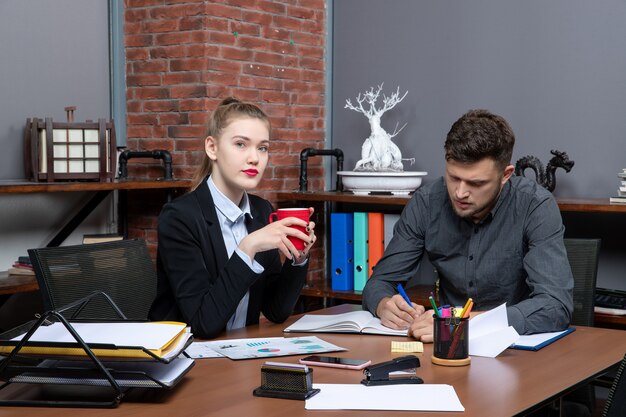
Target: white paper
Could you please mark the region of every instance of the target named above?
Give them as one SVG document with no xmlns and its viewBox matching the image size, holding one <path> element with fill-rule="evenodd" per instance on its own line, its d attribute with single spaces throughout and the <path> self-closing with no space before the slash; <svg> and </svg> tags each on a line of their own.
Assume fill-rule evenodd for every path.
<svg viewBox="0 0 626 417">
<path fill-rule="evenodd" d="M 508 320 L 506 312 L 506 303 L 505 303 L 493 309 L 476 316 L 470 320 L 469 349 L 469 355 L 476 356 L 495 357 L 518 340 L 520 336 L 514 328 L 508 324 Z"/>
<path fill-rule="evenodd" d="M 138 323 L 134 322 L 103 322 L 101 323 L 70 323 L 74 329 L 85 342 L 89 344 L 99 343 L 127 347 L 143 347 L 150 350 L 160 350 L 185 329 L 186 325 L 182 323 L 178 324 L 155 322 Z M 29 341 L 50 342 L 58 342 L 77 343 L 73 337 L 62 323 L 58 322 L 48 326 L 40 326 L 31 337 Z M 11 339 L 20 341 L 24 335 Z"/>
<path fill-rule="evenodd" d="M 305 401 L 305 409 L 310 410 L 397 410 L 420 411 L 465 411 L 452 385 L 438 384 L 409 384 L 367 387 L 361 384 L 313 384 L 313 388 L 320 388 L 320 392 Z"/>
</svg>

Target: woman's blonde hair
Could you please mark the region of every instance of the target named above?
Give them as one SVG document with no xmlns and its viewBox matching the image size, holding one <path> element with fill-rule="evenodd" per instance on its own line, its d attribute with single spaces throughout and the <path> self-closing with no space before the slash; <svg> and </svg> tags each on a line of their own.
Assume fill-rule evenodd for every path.
<svg viewBox="0 0 626 417">
<path fill-rule="evenodd" d="M 228 97 L 221 102 L 212 114 L 209 123 L 207 136 L 211 136 L 217 139 L 225 128 L 237 117 L 255 118 L 265 122 L 269 130 L 271 127 L 268 116 L 257 106 L 253 104 L 243 102 L 233 97 Z M 212 161 L 205 152 L 203 160 L 193 179 L 191 190 L 195 190 L 206 178 L 212 172 Z"/>
</svg>

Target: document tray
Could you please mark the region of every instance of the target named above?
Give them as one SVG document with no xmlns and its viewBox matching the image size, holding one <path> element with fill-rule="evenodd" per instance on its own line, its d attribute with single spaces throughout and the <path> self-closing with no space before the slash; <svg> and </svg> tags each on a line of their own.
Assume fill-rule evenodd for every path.
<svg viewBox="0 0 626 417">
<path fill-rule="evenodd" d="M 173 340 L 178 341 L 180 335 L 185 333 L 186 339 L 177 344 L 175 356 L 165 360 L 144 347 L 130 346 L 122 347 L 99 343 L 87 344 L 60 312 L 77 304 L 73 303 L 57 311 L 48 311 L 37 320 L 0 335 L 0 346 L 8 356 L 0 362 L 0 381 L 4 382 L 0 387 L 0 392 L 10 385 L 15 383 L 26 384 L 72 385 L 108 387 L 112 389 L 104 400 L 85 401 L 72 399 L 59 401 L 38 400 L 0 399 L 0 405 L 13 406 L 80 407 L 102 407 L 113 408 L 119 404 L 127 388 L 137 387 L 148 388 L 171 388 L 194 366 L 193 360 L 187 357 L 179 357 L 179 353 L 190 344 L 193 338 L 185 331 L 181 331 Z M 50 324 L 64 327 L 71 336 L 73 343 L 37 342 L 29 340 L 37 330 Z M 120 349 L 142 353 L 144 360 L 135 360 L 131 357 L 124 361 L 105 361 L 93 351 L 97 351 L 105 355 L 107 351 L 115 352 Z M 49 352 L 60 352 L 68 349 L 82 351 L 83 357 L 69 356 L 59 360 L 58 355 L 50 355 Z M 13 337 L 23 335 L 20 340 L 6 340 Z M 23 354 L 21 349 L 31 349 L 31 353 Z M 84 298 L 76 303 L 84 303 Z M 37 357 L 39 362 L 34 362 Z"/>
</svg>

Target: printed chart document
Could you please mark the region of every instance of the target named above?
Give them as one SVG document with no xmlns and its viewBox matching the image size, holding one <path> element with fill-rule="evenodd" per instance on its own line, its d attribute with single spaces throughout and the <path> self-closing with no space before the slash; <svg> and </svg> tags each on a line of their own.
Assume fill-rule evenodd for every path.
<svg viewBox="0 0 626 417">
<path fill-rule="evenodd" d="M 378 386 L 367 387 L 361 384 L 313 384 L 313 388 L 322 389 L 319 393 L 305 401 L 305 410 L 390 410 L 463 412 L 464 408 L 452 386 L 443 384 L 417 384 Z"/>
<path fill-rule="evenodd" d="M 300 355 L 326 352 L 343 351 L 348 349 L 334 345 L 316 337 L 294 337 L 290 338 L 276 337 L 269 337 L 267 338 L 230 339 L 205 342 L 205 346 L 224 356 L 234 360 L 244 359 L 261 358 L 295 355 Z"/>
<path fill-rule="evenodd" d="M 305 315 L 283 331 L 286 332 L 315 332 L 338 333 L 354 333 L 373 334 L 388 335 L 407 336 L 407 330 L 396 330 L 383 326 L 378 318 L 374 317 L 369 311 L 356 311 L 334 315 Z"/>
<path fill-rule="evenodd" d="M 210 344 L 214 342 L 201 342 L 195 341 L 185 349 L 185 353 L 187 353 L 191 358 L 196 359 L 213 358 L 224 357 L 223 355 L 211 349 Z"/>
</svg>

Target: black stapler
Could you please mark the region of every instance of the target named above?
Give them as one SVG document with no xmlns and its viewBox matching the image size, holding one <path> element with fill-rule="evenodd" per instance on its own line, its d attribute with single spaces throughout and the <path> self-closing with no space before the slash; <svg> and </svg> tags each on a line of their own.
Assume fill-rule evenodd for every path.
<svg viewBox="0 0 626 417">
<path fill-rule="evenodd" d="M 390 378 L 389 374 L 392 372 L 418 368 L 420 365 L 419 359 L 413 355 L 407 355 L 384 362 L 372 365 L 364 369 L 365 378 L 360 382 L 366 386 L 390 385 L 395 384 L 417 384 L 424 383 L 422 379 L 416 376 L 396 377 Z"/>
</svg>

